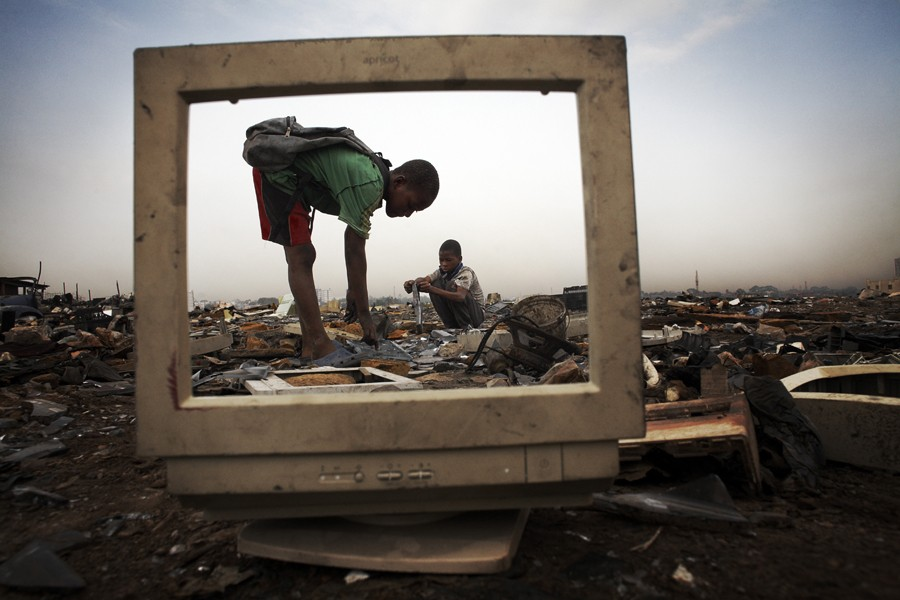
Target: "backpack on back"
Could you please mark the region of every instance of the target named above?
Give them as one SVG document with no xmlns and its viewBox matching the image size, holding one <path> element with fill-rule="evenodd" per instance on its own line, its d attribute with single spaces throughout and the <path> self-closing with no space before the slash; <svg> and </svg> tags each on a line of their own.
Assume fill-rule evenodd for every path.
<svg viewBox="0 0 900 600">
<path fill-rule="evenodd" d="M 257 192 L 264 200 L 258 197 L 258 202 L 267 202 L 281 197 L 280 202 L 290 207 L 300 200 L 303 191 L 311 182 L 311 177 L 294 166 L 294 160 L 298 154 L 337 144 L 344 144 L 369 157 L 379 170 L 383 179 L 382 197 L 386 196 L 390 180 L 391 162 L 372 150 L 356 136 L 351 129 L 344 127 L 304 127 L 297 122 L 295 117 L 273 118 L 256 124 L 247 129 L 243 150 L 243 158 L 254 169 L 263 172 L 290 170 L 296 175 L 295 191 L 289 195 L 270 184 L 262 177 L 260 182 L 261 188 Z M 272 228 L 267 239 L 277 239 L 288 226 L 287 222 L 271 222 Z M 315 208 L 311 208 L 308 229 L 312 232 Z"/>
<path fill-rule="evenodd" d="M 251 166 L 265 172 L 290 169 L 297 154 L 336 144 L 342 143 L 370 157 L 383 173 L 392 164 L 380 154 L 373 151 L 347 127 L 304 127 L 297 122 L 295 117 L 290 116 L 282 118 L 272 118 L 247 128 L 243 151 L 243 159 Z"/>
</svg>

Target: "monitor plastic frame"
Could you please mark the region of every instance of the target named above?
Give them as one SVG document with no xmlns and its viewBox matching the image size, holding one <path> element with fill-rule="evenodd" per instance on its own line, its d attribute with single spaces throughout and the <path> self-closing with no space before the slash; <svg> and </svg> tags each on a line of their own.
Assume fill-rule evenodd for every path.
<svg viewBox="0 0 900 600">
<path fill-rule="evenodd" d="M 623 37 L 541 36 L 453 36 L 445 37 L 371 38 L 286 41 L 137 49 L 135 53 L 134 244 L 136 315 L 138 454 L 171 458 L 173 466 L 186 459 L 197 459 L 180 477 L 170 474 L 170 490 L 187 494 L 245 493 L 262 495 L 273 491 L 271 476 L 252 477 L 259 461 L 290 465 L 291 458 L 366 453 L 462 451 L 481 448 L 506 449 L 568 447 L 572 457 L 595 444 L 608 449 L 620 438 L 640 438 L 644 432 L 640 336 L 640 293 L 625 41 Z M 192 394 L 187 299 L 187 193 L 189 110 L 191 103 L 319 94 L 404 91 L 460 91 L 471 90 L 565 92 L 576 94 L 583 185 L 590 351 L 590 382 L 582 384 L 384 393 L 196 397 Z M 593 469 L 562 458 L 569 468 L 553 466 L 549 482 L 608 479 L 617 467 L 606 459 Z M 250 460 L 248 481 L 229 485 L 226 464 Z M 303 490 L 302 477 L 285 466 L 279 476 L 288 489 Z M 218 465 L 219 476 L 197 477 L 207 459 Z M 531 481 L 542 483 L 535 464 Z"/>
</svg>

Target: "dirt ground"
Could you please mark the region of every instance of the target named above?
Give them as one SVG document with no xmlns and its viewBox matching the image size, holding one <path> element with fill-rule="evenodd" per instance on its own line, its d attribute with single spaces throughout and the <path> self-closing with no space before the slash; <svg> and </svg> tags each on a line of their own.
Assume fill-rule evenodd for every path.
<svg viewBox="0 0 900 600">
<path fill-rule="evenodd" d="M 900 576 L 895 562 L 900 550 L 900 476 L 833 464 L 823 470 L 818 492 L 734 499 L 743 514 L 764 514 L 753 526 L 716 528 L 641 522 L 583 507 L 533 510 L 511 570 L 492 576 L 441 576 L 370 573 L 367 580 L 346 584 L 347 570 L 286 563 L 236 554 L 236 536 L 241 523 L 205 522 L 200 514 L 183 508 L 165 490 L 165 463 L 134 456 L 134 416 L 132 398 L 117 396 L 92 397 L 73 394 L 65 397 L 77 422 L 70 431 L 78 433 L 62 440 L 68 450 L 54 456 L 27 461 L 2 473 L 0 559 L 9 558 L 33 540 L 53 538 L 67 531 L 82 533 L 86 539 L 59 554 L 87 583 L 73 598 L 155 598 L 225 596 L 232 598 L 573 598 L 596 597 L 643 598 L 900 598 Z M 65 505 L 41 496 L 11 493 L 12 484 L 37 488 L 66 498 Z M 4 598 L 54 597 L 54 593 L 4 589 Z M 678 581 L 673 576 L 680 566 L 688 571 L 694 582 Z M 638 484 L 627 491 L 657 489 L 659 484 Z"/>
<path fill-rule="evenodd" d="M 354 582 L 349 570 L 288 563 L 237 554 L 236 539 L 241 523 L 208 522 L 167 493 L 165 462 L 135 456 L 135 416 L 133 396 L 112 394 L 84 386 L 15 382 L 0 389 L 0 564 L 0 575 L 9 576 L 11 560 L 30 543 L 42 540 L 85 584 L 75 592 L 0 586 L 0 596 L 11 599 L 68 597 L 75 598 L 272 598 L 459 599 L 666 598 L 900 598 L 900 517 L 900 475 L 830 463 L 821 472 L 817 489 L 750 496 L 730 489 L 737 508 L 751 524 L 727 525 L 678 520 L 661 524 L 612 514 L 591 506 L 533 509 L 512 567 L 504 573 L 485 576 L 412 575 L 372 572 Z M 615 492 L 659 491 L 681 482 L 677 477 L 615 483 Z M 46 400 L 65 406 L 70 421 L 61 426 L 56 416 L 34 417 L 33 400 Z M 51 443 L 46 455 L 9 461 L 15 450 L 42 442 Z M 39 577 L 54 581 L 43 566 Z"/>
</svg>

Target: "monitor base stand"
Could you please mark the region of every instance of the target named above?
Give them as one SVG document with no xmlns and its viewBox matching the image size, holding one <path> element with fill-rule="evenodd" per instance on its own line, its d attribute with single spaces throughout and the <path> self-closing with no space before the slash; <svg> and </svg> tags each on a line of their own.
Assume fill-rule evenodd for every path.
<svg viewBox="0 0 900 600">
<path fill-rule="evenodd" d="M 510 567 L 528 518 L 528 509 L 459 513 L 434 520 L 386 516 L 381 524 L 375 516 L 350 519 L 335 517 L 259 520 L 247 524 L 239 533 L 237 550 L 241 553 L 285 561 L 353 569 L 405 572 L 455 574 L 485 574 L 502 572 Z"/>
</svg>

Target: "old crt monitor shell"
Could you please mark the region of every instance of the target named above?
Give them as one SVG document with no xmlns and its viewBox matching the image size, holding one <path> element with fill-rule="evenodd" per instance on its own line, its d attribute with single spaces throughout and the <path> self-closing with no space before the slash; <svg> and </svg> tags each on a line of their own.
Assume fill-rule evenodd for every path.
<svg viewBox="0 0 900 600">
<path fill-rule="evenodd" d="M 186 504 L 204 509 L 209 517 L 235 519 L 481 510 L 584 504 L 618 472 L 618 439 L 641 437 L 644 432 L 640 344 L 639 284 L 625 43 L 622 37 L 455 36 L 451 37 L 339 39 L 137 49 L 135 53 L 135 133 L 134 180 L 138 453 L 167 459 L 169 490 Z M 460 91 L 471 90 L 566 92 L 576 94 L 583 179 L 590 349 L 590 383 L 522 387 L 338 394 L 197 397 L 192 395 L 187 299 L 187 157 L 190 104 L 202 102 L 320 94 L 398 91 Z"/>
</svg>

